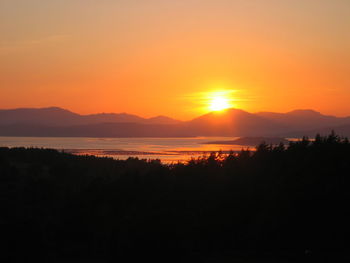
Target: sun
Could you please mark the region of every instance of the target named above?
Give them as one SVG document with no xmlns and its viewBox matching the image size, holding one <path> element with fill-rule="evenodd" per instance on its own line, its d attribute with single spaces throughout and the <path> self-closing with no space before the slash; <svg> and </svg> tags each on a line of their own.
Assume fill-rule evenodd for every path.
<svg viewBox="0 0 350 263">
<path fill-rule="evenodd" d="M 209 100 L 209 107 L 210 111 L 221 111 L 229 108 L 233 106 L 230 103 L 230 99 L 224 95 L 222 94 L 216 94 L 214 95 Z"/>
<path fill-rule="evenodd" d="M 196 109 L 202 113 L 214 112 L 221 113 L 228 109 L 237 107 L 237 102 L 239 102 L 238 94 L 236 89 L 210 89 L 207 91 L 199 92 L 189 95 L 189 99 L 192 103 L 195 102 L 198 106 Z"/>
</svg>

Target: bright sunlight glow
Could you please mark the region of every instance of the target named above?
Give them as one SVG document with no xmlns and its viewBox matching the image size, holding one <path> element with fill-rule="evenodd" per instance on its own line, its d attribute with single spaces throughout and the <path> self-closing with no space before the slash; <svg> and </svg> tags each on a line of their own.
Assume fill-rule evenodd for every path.
<svg viewBox="0 0 350 263">
<path fill-rule="evenodd" d="M 233 106 L 230 103 L 230 99 L 223 94 L 214 94 L 209 100 L 209 109 L 212 111 L 219 111 L 227 109 Z"/>
</svg>

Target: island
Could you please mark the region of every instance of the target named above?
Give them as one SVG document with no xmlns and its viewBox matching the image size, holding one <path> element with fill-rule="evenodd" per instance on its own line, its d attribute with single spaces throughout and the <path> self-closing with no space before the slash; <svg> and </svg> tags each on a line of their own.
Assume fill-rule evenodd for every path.
<svg viewBox="0 0 350 263">
<path fill-rule="evenodd" d="M 239 138 L 234 140 L 220 141 L 211 141 L 204 143 L 207 144 L 214 144 L 231 145 L 235 145 L 256 146 L 262 143 L 270 144 L 275 145 L 282 143 L 286 144 L 290 142 L 287 139 L 278 137 L 241 137 Z"/>
</svg>

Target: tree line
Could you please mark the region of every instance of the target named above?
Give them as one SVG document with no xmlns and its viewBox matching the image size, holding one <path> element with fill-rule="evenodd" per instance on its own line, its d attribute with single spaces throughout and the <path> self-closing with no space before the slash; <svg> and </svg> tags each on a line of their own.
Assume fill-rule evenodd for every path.
<svg viewBox="0 0 350 263">
<path fill-rule="evenodd" d="M 223 154 L 215 153 L 182 163 L 164 165 L 158 160 L 142 160 L 135 158 L 120 160 L 90 156 L 78 156 L 50 149 L 26 148 L 0 148 L 0 197 L 1 209 L 0 220 L 3 257 L 8 262 L 27 262 L 34 258 L 38 262 L 54 262 L 99 260 L 103 262 L 125 262 L 132 259 L 146 259 L 178 262 L 185 258 L 221 259 L 242 259 L 252 263 L 265 258 L 271 262 L 312 262 L 333 262 L 348 257 L 347 239 L 350 232 L 349 195 L 350 142 L 333 133 L 327 136 L 317 135 L 313 141 L 307 138 L 287 144 L 274 145 L 260 144 L 254 152 L 244 149 L 238 153 Z"/>
</svg>

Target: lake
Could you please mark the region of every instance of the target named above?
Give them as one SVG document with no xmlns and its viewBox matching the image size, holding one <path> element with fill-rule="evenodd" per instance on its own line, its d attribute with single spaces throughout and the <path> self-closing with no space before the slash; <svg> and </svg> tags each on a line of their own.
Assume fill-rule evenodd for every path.
<svg viewBox="0 0 350 263">
<path fill-rule="evenodd" d="M 222 150 L 225 154 L 231 150 L 236 151 L 240 150 L 245 146 L 237 145 L 206 144 L 206 142 L 213 141 L 221 141 L 238 139 L 235 137 L 204 137 L 182 138 L 86 138 L 76 137 L 72 138 L 62 137 L 57 138 L 47 137 L 0 137 L 0 147 L 28 147 L 51 148 L 61 150 L 75 154 L 85 154 L 111 157 L 117 159 L 126 159 L 129 157 L 137 157 L 141 159 L 159 159 L 164 163 L 170 163 L 180 161 L 184 161 L 204 155 L 214 151 L 218 151 Z"/>
</svg>

